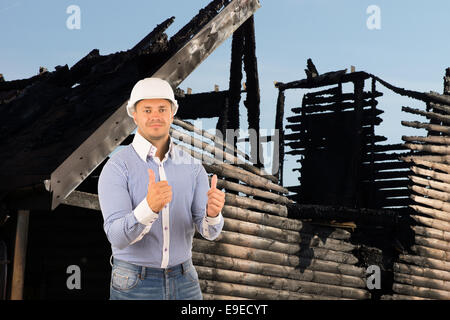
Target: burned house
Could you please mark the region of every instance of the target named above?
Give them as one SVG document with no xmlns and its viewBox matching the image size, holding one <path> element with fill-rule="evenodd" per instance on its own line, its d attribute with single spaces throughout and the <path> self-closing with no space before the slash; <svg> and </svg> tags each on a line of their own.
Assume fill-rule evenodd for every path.
<svg viewBox="0 0 450 320">
<path fill-rule="evenodd" d="M 0 108 L 4 117 L 0 130 L 1 144 L 0 281 L 3 299 L 108 299 L 110 277 L 110 245 L 104 234 L 97 193 L 98 176 L 112 151 L 132 142 L 135 125 L 126 114 L 125 105 L 134 82 L 145 77 L 157 76 L 168 80 L 175 88 L 180 107 L 170 133 L 179 146 L 203 162 L 206 171 L 219 177 L 217 186 L 225 191 L 224 228 L 218 239 L 210 242 L 196 235 L 193 244 L 193 258 L 205 299 L 450 299 L 450 221 L 447 204 L 449 163 L 447 146 L 450 74 L 446 73 L 444 94 L 415 92 L 396 87 L 369 73 L 340 71 L 320 73 L 309 59 L 305 79 L 274 85 L 279 92 L 274 126 L 280 134 L 277 154 L 280 167 L 274 175 L 266 172 L 261 161 L 250 157 L 237 148 L 237 139 L 231 143 L 194 126 L 190 120 L 218 117 L 216 129 L 222 132 L 243 127 L 239 120 L 240 102 L 243 97 L 248 116 L 248 127 L 259 131 L 260 102 L 253 13 L 261 6 L 258 1 L 213 0 L 169 40 L 165 32 L 175 17 L 165 20 L 131 49 L 104 56 L 93 50 L 73 66 L 57 66 L 53 72 L 43 70 L 33 78 L 0 82 Z M 427 137 L 403 136 L 405 143 L 383 144 L 386 138 L 375 134 L 375 127 L 381 123 L 383 110 L 377 108 L 380 84 L 396 93 L 422 101 L 426 104 L 425 110 L 404 107 L 403 111 L 426 117 L 430 122 L 401 122 L 406 126 L 427 129 Z M 199 93 L 184 92 L 179 87 L 183 80 L 228 37 L 233 37 L 228 90 Z M 283 162 L 286 155 L 296 157 L 300 166 L 293 172 L 300 175 L 298 185 L 283 187 Z M 301 105 L 293 108 L 294 116 L 285 118 L 284 92 L 293 88 L 306 90 Z M 73 266 L 81 269 L 81 286 L 77 289 L 66 285 Z M 371 282 L 372 270 L 379 270 L 381 283 Z M 258 151 L 264 142 L 249 140 L 251 149 Z M 346 93 L 343 84 L 352 84 L 353 90 Z M 193 144 L 185 144 L 189 136 Z"/>
</svg>

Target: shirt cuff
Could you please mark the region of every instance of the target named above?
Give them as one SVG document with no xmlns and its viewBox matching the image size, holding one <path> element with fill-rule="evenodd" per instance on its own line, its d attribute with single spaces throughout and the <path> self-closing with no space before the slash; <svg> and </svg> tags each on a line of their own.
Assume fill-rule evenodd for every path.
<svg viewBox="0 0 450 320">
<path fill-rule="evenodd" d="M 134 214 L 138 222 L 147 226 L 151 225 L 159 216 L 158 214 L 153 212 L 149 206 L 146 198 L 144 198 L 138 205 L 134 210 Z"/>
<path fill-rule="evenodd" d="M 208 225 L 216 225 L 220 223 L 222 218 L 222 214 L 220 211 L 219 214 L 215 217 L 209 217 L 206 213 L 205 219 Z"/>
</svg>

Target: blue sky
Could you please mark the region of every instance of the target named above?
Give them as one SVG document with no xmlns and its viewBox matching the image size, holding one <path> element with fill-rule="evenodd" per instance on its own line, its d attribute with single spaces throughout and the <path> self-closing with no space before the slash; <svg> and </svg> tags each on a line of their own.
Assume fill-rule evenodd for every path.
<svg viewBox="0 0 450 320">
<path fill-rule="evenodd" d="M 397 86 L 420 91 L 442 91 L 444 70 L 450 66 L 449 56 L 450 48 L 447 19 L 450 12 L 450 1 L 444 0 L 425 1 L 375 0 L 260 0 L 262 7 L 255 13 L 256 45 L 261 91 L 261 128 L 270 129 L 274 127 L 277 92 L 272 81 L 288 82 L 305 78 L 304 70 L 307 58 L 312 58 L 320 73 L 346 68 L 354 65 L 359 70 L 370 72 Z M 171 16 L 176 16 L 175 22 L 166 30 L 169 37 L 175 33 L 207 4 L 209 0 L 160 0 L 98 1 L 77 0 L 70 1 L 58 0 L 0 0 L 0 71 L 7 80 L 27 78 L 36 74 L 41 65 L 53 71 L 55 66 L 66 64 L 70 67 L 95 47 L 102 55 L 129 49 L 151 31 L 155 26 Z M 192 88 L 194 93 L 213 90 L 215 83 L 222 89 L 228 89 L 231 39 L 228 39 L 214 52 L 179 86 L 183 89 Z M 379 90 L 386 94 L 379 100 L 379 108 L 385 111 L 382 124 L 377 128 L 377 133 L 388 137 L 390 143 L 398 143 L 403 134 L 423 135 L 422 131 L 401 127 L 400 120 L 424 120 L 400 111 L 402 105 L 424 109 L 423 103 L 393 94 L 379 85 Z M 70 30 L 65 26 L 69 15 L 66 10 L 69 5 L 79 5 L 81 12 L 81 30 Z M 380 30 L 369 30 L 365 23 L 370 16 L 366 11 L 371 4 L 380 7 Z M 286 116 L 291 116 L 290 108 L 300 105 L 304 90 L 289 90 L 286 97 Z M 293 157 L 288 156 L 285 169 L 285 185 L 295 185 L 298 174 L 289 174 L 291 169 L 296 166 Z M 241 124 L 245 130 L 247 123 L 245 108 L 241 106 Z M 215 119 L 203 122 L 203 129 L 215 126 Z"/>
</svg>

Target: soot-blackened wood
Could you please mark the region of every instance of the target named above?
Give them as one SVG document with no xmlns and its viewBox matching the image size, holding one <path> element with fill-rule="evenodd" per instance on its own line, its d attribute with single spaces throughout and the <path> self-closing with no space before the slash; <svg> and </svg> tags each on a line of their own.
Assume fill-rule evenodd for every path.
<svg viewBox="0 0 450 320">
<path fill-rule="evenodd" d="M 346 118 L 350 118 L 354 119 L 355 115 L 355 110 L 349 110 L 343 111 L 338 109 L 334 111 L 341 111 L 339 112 L 315 113 L 310 113 L 303 115 L 288 117 L 286 118 L 289 123 L 301 123 L 303 118 L 303 122 L 308 121 L 315 122 L 320 121 L 330 121 L 331 118 L 335 122 L 337 115 L 342 114 Z M 385 112 L 379 109 L 367 109 L 361 109 L 363 120 L 370 124 L 376 119 L 378 115 L 379 115 Z"/>
<path fill-rule="evenodd" d="M 305 95 L 307 105 L 315 105 L 325 103 L 329 103 L 345 101 L 353 101 L 357 98 L 356 97 L 354 93 L 343 93 L 340 97 L 337 89 L 337 92 L 332 95 L 311 96 Z M 362 95 L 362 99 L 371 99 L 375 97 L 375 98 L 384 95 L 380 92 L 372 92 L 368 91 L 370 92 L 363 92 Z"/>
<path fill-rule="evenodd" d="M 311 105 L 305 104 L 304 109 L 305 113 L 314 113 L 332 111 L 337 112 L 335 111 L 354 109 L 354 102 L 335 102 L 337 103 L 325 104 L 313 104 Z M 377 107 L 378 103 L 375 99 L 375 101 L 367 100 L 363 100 L 362 104 L 364 109 L 368 109 L 373 106 Z M 296 107 L 290 110 L 294 113 L 300 113 L 301 109 Z"/>
<path fill-rule="evenodd" d="M 226 119 L 227 121 L 225 125 L 226 129 L 231 129 L 235 132 L 240 128 L 239 109 L 241 97 L 241 84 L 243 77 L 242 67 L 243 67 L 244 27 L 242 24 L 233 34 L 232 40 L 231 53 L 230 73 L 229 80 L 228 112 Z M 228 142 L 235 147 L 237 146 L 237 137 L 233 137 L 233 141 Z M 231 182 L 239 183 L 238 179 L 232 179 Z M 226 132 L 223 132 L 224 137 L 226 137 Z M 238 194 L 237 192 L 229 191 L 232 193 Z"/>
<path fill-rule="evenodd" d="M 418 109 L 407 107 L 402 107 L 402 111 L 403 111 L 414 114 L 425 116 L 430 119 L 435 119 L 433 120 L 439 121 L 435 124 L 442 125 L 446 125 L 450 124 L 450 116 L 444 114 L 438 113 L 441 110 L 436 110 L 437 112 L 431 112 L 423 111 Z"/>
<path fill-rule="evenodd" d="M 229 115 L 229 91 L 223 102 L 223 107 L 221 108 L 219 117 L 218 121 L 216 125 L 216 130 L 221 132 L 224 135 L 222 136 L 223 140 L 226 140 L 226 133 L 227 125 L 229 121 L 228 119 Z M 220 146 L 216 144 L 216 148 Z"/>
<path fill-rule="evenodd" d="M 177 116 L 182 119 L 191 119 L 208 118 L 221 117 L 223 110 L 222 106 L 224 106 L 229 93 L 228 91 L 214 91 L 212 92 L 207 92 L 195 94 L 187 94 L 182 97 L 177 97 L 177 100 L 180 106 L 177 113 Z"/>
<path fill-rule="evenodd" d="M 319 73 L 316 68 L 311 58 L 308 58 L 307 61 L 307 69 L 305 69 L 305 73 L 306 73 L 308 79 L 311 78 L 317 77 L 319 74 Z"/>
<path fill-rule="evenodd" d="M 243 76 L 242 71 L 242 67 L 243 47 L 244 41 L 243 24 L 233 33 L 231 53 L 230 75 L 229 80 L 229 113 L 228 118 L 229 122 L 227 128 L 235 130 L 240 127 L 239 116 L 239 105 L 241 98 L 241 83 Z M 236 146 L 236 138 L 232 145 Z"/>
<path fill-rule="evenodd" d="M 262 146 L 259 135 L 260 131 L 260 92 L 258 72 L 256 52 L 254 17 L 252 16 L 243 24 L 244 42 L 244 54 L 243 58 L 244 62 L 244 68 L 246 75 L 246 100 L 243 102 L 247 109 L 248 127 L 256 131 L 256 142 L 254 138 L 250 140 L 252 153 L 256 155 L 256 159 L 252 159 L 255 166 L 260 168 L 263 167 L 264 160 L 262 157 Z"/>
<path fill-rule="evenodd" d="M 354 82 L 355 108 L 354 131 L 354 139 L 353 152 L 351 160 L 352 166 L 352 181 L 349 181 L 348 195 L 349 199 L 353 196 L 353 205 L 357 208 L 362 207 L 362 197 L 360 181 L 361 179 L 361 161 L 363 149 L 362 148 L 362 139 L 363 113 L 363 109 L 362 105 L 364 85 L 364 80 L 358 80 Z"/>
<path fill-rule="evenodd" d="M 444 87 L 443 94 L 448 95 L 450 95 L 450 68 L 446 68 L 444 79 Z"/>
<path fill-rule="evenodd" d="M 346 69 L 342 70 L 325 73 L 313 78 L 300 80 L 287 83 L 278 82 L 276 85 L 277 88 L 285 89 L 298 88 L 302 88 L 307 89 L 316 88 L 339 83 L 353 82 L 359 80 L 364 80 L 370 78 L 371 75 L 365 72 L 360 72 L 346 73 Z"/>
<path fill-rule="evenodd" d="M 346 221 L 353 221 L 359 224 L 364 225 L 392 226 L 400 221 L 401 217 L 395 210 L 359 208 L 352 208 L 344 206 L 309 205 L 294 203 L 286 204 L 288 211 L 288 218 L 303 219 L 313 219 L 311 220 L 320 219 Z"/>
<path fill-rule="evenodd" d="M 231 1 L 229 0 L 212 0 L 207 6 L 200 10 L 198 14 L 194 17 L 182 28 L 174 35 L 171 38 L 169 42 L 169 50 L 172 54 L 174 53 L 185 44 L 212 19 Z"/>
<path fill-rule="evenodd" d="M 152 47 L 155 42 L 156 41 L 160 40 L 161 37 L 163 37 L 165 31 L 174 21 L 175 17 L 173 15 L 172 17 L 167 19 L 163 22 L 160 24 L 138 43 L 132 48 L 130 49 L 130 53 L 133 54 L 137 54 L 146 50 Z"/>
<path fill-rule="evenodd" d="M 279 136 L 278 160 L 278 161 L 275 160 L 278 154 L 274 153 L 273 163 L 272 161 L 273 166 L 277 165 L 278 169 L 274 175 L 279 179 L 281 185 L 283 185 L 283 174 L 284 152 L 284 142 L 285 144 L 284 135 L 284 124 L 283 126 L 284 113 L 285 99 L 284 90 L 279 90 L 278 94 L 276 115 L 275 122 L 275 129 Z M 275 170 L 277 168 L 273 168 L 273 173 Z"/>
</svg>

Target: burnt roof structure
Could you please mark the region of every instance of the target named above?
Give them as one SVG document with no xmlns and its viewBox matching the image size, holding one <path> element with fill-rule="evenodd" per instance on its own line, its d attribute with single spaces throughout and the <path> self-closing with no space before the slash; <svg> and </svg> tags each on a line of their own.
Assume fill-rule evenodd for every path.
<svg viewBox="0 0 450 320">
<path fill-rule="evenodd" d="M 48 200 L 40 191 L 48 190 L 52 192 L 51 206 L 52 210 L 93 171 L 136 127 L 131 118 L 126 116 L 124 105 L 134 84 L 140 79 L 151 76 L 164 78 L 175 88 L 218 46 L 246 21 L 260 5 L 258 1 L 239 1 L 215 0 L 208 5 L 184 27 L 168 40 L 164 32 L 173 21 L 173 16 L 162 23 L 130 50 L 100 57 L 98 50 L 93 50 L 71 68 L 57 65 L 55 72 L 44 72 L 29 79 L 0 82 L 0 89 L 2 98 L 0 106 L 4 121 L 0 129 L 1 148 L 8 151 L 1 154 L 0 189 L 4 197 L 12 191 L 15 197 L 25 198 L 28 192 L 31 201 L 21 201 L 18 206 L 36 206 L 39 198 L 41 208 L 48 206 Z M 209 108 L 215 116 L 224 117 L 218 109 Z M 249 80 L 255 78 L 255 70 L 252 70 Z M 247 24 L 252 31 L 251 18 Z M 183 113 L 190 113 L 187 108 Z"/>
<path fill-rule="evenodd" d="M 0 82 L 0 110 L 5 117 L 0 129 L 1 152 L 0 157 L 0 225 L 5 231 L 0 242 L 0 259 L 12 262 L 12 275 L 8 279 L 11 299 L 32 298 L 54 298 L 105 299 L 109 289 L 109 267 L 110 245 L 104 237 L 97 193 L 98 175 L 113 150 L 132 141 L 135 127 L 124 106 L 135 81 L 151 75 L 166 78 L 175 89 L 180 108 L 170 132 L 176 144 L 202 162 L 207 172 L 219 175 L 217 186 L 226 190 L 223 231 L 216 241 L 207 241 L 196 235 L 193 242 L 193 260 L 205 299 L 450 299 L 450 276 L 449 255 L 450 225 L 448 199 L 450 178 L 448 142 L 450 70 L 446 74 L 443 94 L 417 92 L 396 87 L 370 73 L 341 70 L 320 74 L 311 59 L 307 61 L 306 79 L 276 84 L 278 91 L 275 125 L 279 132 L 278 159 L 279 169 L 275 175 L 264 172 L 261 159 L 256 161 L 236 147 L 237 139 L 231 143 L 196 127 L 186 120 L 218 117 L 216 130 L 239 129 L 239 105 L 244 92 L 249 128 L 259 129 L 259 86 L 253 14 L 260 6 L 257 0 L 214 0 L 169 40 L 164 32 L 173 21 L 172 17 L 163 22 L 130 50 L 103 56 L 95 49 L 70 68 L 59 65 L 53 73 L 41 68 L 39 75 L 27 79 Z M 428 129 L 427 137 L 401 137 L 407 143 L 388 145 L 379 143 L 387 139 L 374 133 L 382 119 L 377 99 L 382 95 L 375 89 L 378 83 L 396 93 L 426 102 L 426 111 L 405 107 L 403 111 L 427 117 L 431 122 L 400 122 L 406 126 Z M 177 87 L 218 45 L 232 35 L 229 90 L 191 94 L 184 92 Z M 301 107 L 293 107 L 294 116 L 287 118 L 288 125 L 284 125 L 285 91 L 293 88 L 311 90 L 304 95 Z M 80 292 L 66 289 L 66 266 L 81 265 L 88 279 Z M 284 155 L 298 157 L 299 185 L 283 187 Z M 368 267 L 378 266 L 381 273 L 381 288 L 368 286 Z M 263 141 L 258 138 L 250 147 L 257 155 Z M 353 91 L 343 92 L 344 83 L 353 83 Z M 370 81 L 370 90 L 364 90 L 365 81 Z M 243 71 L 247 77 L 242 91 Z M 6 273 L 5 268 L 0 268 L 0 277 Z"/>
</svg>

